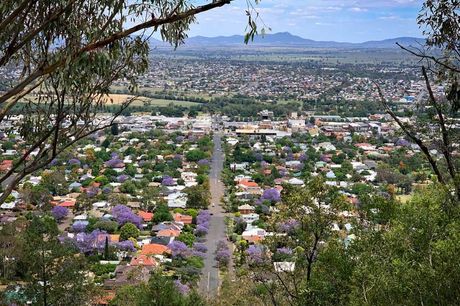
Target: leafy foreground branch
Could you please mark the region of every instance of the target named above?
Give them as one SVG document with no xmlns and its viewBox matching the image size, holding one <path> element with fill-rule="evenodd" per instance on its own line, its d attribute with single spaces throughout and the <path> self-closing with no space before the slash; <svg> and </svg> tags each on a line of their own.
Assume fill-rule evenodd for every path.
<svg viewBox="0 0 460 306">
<path fill-rule="evenodd" d="M 136 77 L 147 70 L 149 49 L 148 40 L 152 32 L 160 32 L 164 40 L 177 46 L 186 38 L 189 25 L 195 21 L 195 15 L 229 4 L 231 0 L 210 1 L 198 6 L 187 0 L 161 1 L 137 1 L 115 0 L 106 1 L 80 0 L 50 1 L 17 1 L 7 0 L 0 3 L 0 68 L 16 71 L 18 76 L 14 78 L 0 78 L 0 123 L 12 122 L 26 143 L 24 153 L 15 162 L 11 170 L 0 178 L 0 182 L 6 187 L 0 198 L 0 204 L 4 201 L 22 178 L 47 165 L 58 155 L 80 140 L 111 125 L 133 99 L 126 99 L 112 116 L 96 117 L 96 112 L 110 101 L 109 90 L 114 81 L 124 79 L 130 84 L 129 89 L 133 94 L 136 87 Z M 24 105 L 19 117 L 10 118 L 12 109 L 20 102 Z"/>
</svg>

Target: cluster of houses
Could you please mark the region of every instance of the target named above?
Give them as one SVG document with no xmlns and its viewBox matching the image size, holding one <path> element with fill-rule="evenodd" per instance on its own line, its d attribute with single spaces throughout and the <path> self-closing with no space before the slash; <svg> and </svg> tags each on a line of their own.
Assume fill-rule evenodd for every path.
<svg viewBox="0 0 460 306">
<path fill-rule="evenodd" d="M 27 213 L 38 214 L 48 210 L 57 219 L 62 241 L 71 241 L 85 254 L 101 254 L 106 242 L 110 247 L 112 257 L 100 259 L 97 264 L 114 266 L 114 270 L 104 275 L 95 275 L 110 297 L 118 287 L 147 280 L 152 270 L 171 262 L 175 255 L 171 246 L 185 235 L 195 237 L 196 217 L 202 210 L 190 208 L 189 189 L 202 184 L 207 177 L 211 147 L 209 135 L 211 119 L 205 116 L 197 119 L 156 117 L 147 115 L 120 118 L 118 122 L 118 133 L 114 135 L 111 129 L 99 132 L 61 155 L 46 168 L 26 177 L 0 207 L 0 226 L 14 221 Z M 13 162 L 23 150 L 24 143 L 14 128 L 5 131 L 9 149 L 3 151 L 0 163 L 0 172 L 5 173 L 13 167 Z M 133 223 L 139 232 L 131 237 L 123 236 L 123 226 L 128 223 Z M 204 158 L 197 160 L 187 154 L 192 151 L 198 151 Z M 31 194 L 44 195 L 31 198 Z M 151 127 L 144 131 L 141 126 Z M 162 123 L 157 127 L 156 122 Z"/>
<path fill-rule="evenodd" d="M 256 244 L 263 240 L 265 236 L 273 234 L 266 231 L 264 216 L 274 211 L 275 207 L 263 207 L 263 201 L 269 199 L 268 193 L 280 195 L 284 185 L 304 186 L 307 180 L 316 176 L 323 177 L 325 184 L 336 187 L 345 197 L 354 209 L 341 212 L 341 217 L 349 220 L 358 215 L 360 186 L 366 186 L 388 197 L 388 185 L 399 183 L 387 180 L 382 169 L 393 168 L 394 172 L 402 176 L 398 171 L 406 170 L 404 176 L 411 177 L 415 174 L 401 166 L 411 158 L 421 154 L 419 148 L 414 144 L 398 136 L 396 126 L 384 115 L 370 115 L 365 118 L 349 118 L 337 116 L 328 116 L 309 114 L 293 114 L 289 119 L 281 121 L 273 121 L 269 112 L 262 112 L 260 121 L 248 122 L 237 122 L 223 121 L 228 156 L 227 171 L 232 179 L 226 199 L 239 222 L 244 221 L 246 227 L 239 237 L 251 244 Z M 333 229 L 344 231 L 345 241 L 353 236 L 350 232 L 352 227 L 350 220 L 345 226 L 339 229 L 336 224 Z"/>
<path fill-rule="evenodd" d="M 341 88 L 336 97 L 349 101 L 353 100 L 360 101 L 371 98 L 379 98 L 373 82 L 376 78 L 356 76 L 349 72 L 356 69 L 374 76 L 377 70 L 380 76 L 394 74 L 403 75 L 416 80 L 416 67 L 403 67 L 389 63 L 380 63 L 377 68 L 373 65 L 361 65 L 356 63 L 352 66 L 337 64 L 338 65 L 311 62 L 290 64 L 266 61 L 258 62 L 240 62 L 236 60 L 222 60 L 221 56 L 215 58 L 209 57 L 197 59 L 190 58 L 188 53 L 187 59 L 178 58 L 168 52 L 167 56 L 162 55 L 155 57 L 155 66 L 140 79 L 140 85 L 150 91 L 161 89 L 165 92 L 174 91 L 175 95 L 178 87 L 192 95 L 227 96 L 230 92 L 250 97 L 267 99 L 271 101 L 296 98 L 301 99 L 318 99 L 331 88 Z M 423 87 L 423 82 L 411 80 L 381 77 L 378 81 L 382 88 L 393 101 L 412 102 Z M 117 85 L 126 86 L 125 81 L 119 81 Z M 312 70 L 312 65 L 317 67 Z"/>
</svg>

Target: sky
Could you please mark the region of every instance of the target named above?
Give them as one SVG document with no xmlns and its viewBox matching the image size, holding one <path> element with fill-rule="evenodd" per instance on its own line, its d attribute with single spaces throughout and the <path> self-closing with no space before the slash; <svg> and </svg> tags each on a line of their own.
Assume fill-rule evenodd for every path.
<svg viewBox="0 0 460 306">
<path fill-rule="evenodd" d="M 286 32 L 306 38 L 317 40 L 328 40 L 346 42 L 359 42 L 408 36 L 421 37 L 421 31 L 417 24 L 416 19 L 424 0 L 262 0 L 256 7 L 266 26 L 271 28 L 271 33 Z M 198 23 L 191 26 L 189 36 L 225 36 L 237 34 L 244 34 L 247 21 L 245 14 L 247 7 L 247 0 L 235 0 L 230 5 L 197 15 Z"/>
</svg>

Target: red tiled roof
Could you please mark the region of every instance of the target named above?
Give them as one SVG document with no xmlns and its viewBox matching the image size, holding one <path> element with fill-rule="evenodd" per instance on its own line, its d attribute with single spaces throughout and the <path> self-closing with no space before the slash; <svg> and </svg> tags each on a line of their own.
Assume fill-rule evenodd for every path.
<svg viewBox="0 0 460 306">
<path fill-rule="evenodd" d="M 256 182 L 252 182 L 247 180 L 243 180 L 238 183 L 241 185 L 242 185 L 246 187 L 259 187 L 259 186 Z"/>
<path fill-rule="evenodd" d="M 191 224 L 193 219 L 192 216 L 180 214 L 181 213 L 177 213 L 172 217 L 174 217 L 174 221 L 179 222 L 181 222 L 185 224 Z"/>
<path fill-rule="evenodd" d="M 144 211 L 139 211 L 138 213 L 139 217 L 140 217 L 146 222 L 147 222 L 151 221 L 154 215 L 153 213 Z"/>
<path fill-rule="evenodd" d="M 134 257 L 132 258 L 130 264 L 132 266 L 156 266 L 158 265 L 157 261 L 153 258 L 149 256 L 144 255 L 140 255 L 136 257 Z"/>
<path fill-rule="evenodd" d="M 157 233 L 157 237 L 176 237 L 180 235 L 180 231 L 169 229 L 163 229 L 165 230 L 161 230 Z"/>
<path fill-rule="evenodd" d="M 168 253 L 170 252 L 169 248 L 163 245 L 159 244 L 144 244 L 141 251 L 141 255 L 161 255 L 164 253 Z"/>
</svg>

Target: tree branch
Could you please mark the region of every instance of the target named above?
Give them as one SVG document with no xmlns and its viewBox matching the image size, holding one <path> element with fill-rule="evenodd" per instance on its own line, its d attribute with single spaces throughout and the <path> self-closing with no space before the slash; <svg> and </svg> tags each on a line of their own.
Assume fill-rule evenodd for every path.
<svg viewBox="0 0 460 306">
<path fill-rule="evenodd" d="M 375 81 L 374 83 L 377 88 L 381 103 L 384 107 L 386 111 L 395 121 L 398 125 L 409 138 L 417 144 L 423 153 L 426 157 L 437 177 L 439 182 L 444 185 L 446 184 L 444 179 L 437 165 L 437 162 L 433 158 L 429 150 L 420 138 L 419 138 L 406 127 L 398 117 L 391 109 L 387 103 L 385 98 L 379 85 Z"/>
<path fill-rule="evenodd" d="M 429 98 L 431 103 L 435 109 L 438 117 L 439 123 L 441 130 L 443 144 L 442 147 L 442 152 L 446 161 L 447 167 L 450 175 L 454 184 L 456 190 L 457 196 L 460 200 L 460 187 L 458 183 L 456 183 L 456 171 L 455 166 L 452 161 L 450 148 L 451 148 L 450 140 L 449 138 L 449 134 L 447 130 L 444 116 L 442 110 L 435 97 L 427 74 L 426 68 L 422 65 L 422 73 L 424 77 L 427 89 L 429 94 Z"/>
</svg>

